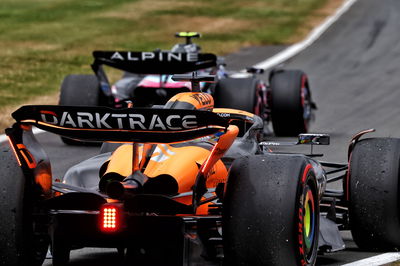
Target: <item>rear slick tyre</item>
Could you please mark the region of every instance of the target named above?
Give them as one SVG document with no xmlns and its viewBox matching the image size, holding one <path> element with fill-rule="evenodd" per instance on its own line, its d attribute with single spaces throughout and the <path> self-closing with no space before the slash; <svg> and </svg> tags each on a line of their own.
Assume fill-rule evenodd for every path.
<svg viewBox="0 0 400 266">
<path fill-rule="evenodd" d="M 272 72 L 270 79 L 271 95 L 270 101 L 271 107 L 271 117 L 273 129 L 276 136 L 296 136 L 301 133 L 307 133 L 309 128 L 309 124 L 312 118 L 311 95 L 306 74 L 299 70 L 281 70 Z"/>
<path fill-rule="evenodd" d="M 399 189 L 400 139 L 388 138 L 370 138 L 359 141 L 355 146 L 351 155 L 349 175 L 349 211 L 350 225 L 353 238 L 355 242 L 361 249 L 375 251 L 381 251 L 398 250 L 400 247 L 400 216 Z"/>
<path fill-rule="evenodd" d="M 317 182 L 311 165 L 304 156 L 271 154 L 258 156 L 245 157 L 235 161 L 229 175 L 224 199 L 223 220 L 223 239 L 225 260 L 224 265 L 315 265 L 317 254 L 319 230 L 319 204 L 317 186 Z"/>
<path fill-rule="evenodd" d="M 254 78 L 226 78 L 219 81 L 215 90 L 214 97 L 215 105 L 214 103 L 215 108 L 231 108 L 249 112 L 254 113 L 256 105 L 257 93 L 257 85 L 258 81 Z"/>
<path fill-rule="evenodd" d="M 34 204 L 35 200 L 34 195 L 33 186 L 24 175 L 8 143 L 3 143 L 0 147 L 0 218 L 0 265 L 11 266 L 37 266 L 42 265 L 47 253 L 48 245 L 49 241 L 47 233 L 47 227 L 43 228 L 47 223 L 43 224 L 33 216 Z M 41 228 L 41 233 L 37 231 Z"/>
<path fill-rule="evenodd" d="M 70 259 L 70 248 L 65 242 L 65 241 L 56 237 L 53 241 L 52 246 L 52 262 L 53 266 L 63 266 L 67 265 Z"/>
<path fill-rule="evenodd" d="M 72 74 L 66 76 L 62 82 L 60 92 L 59 105 L 72 106 L 96 106 L 100 105 L 100 86 L 96 76 L 94 74 L 88 75 L 76 74 Z M 82 142 L 65 137 L 61 137 L 61 139 L 65 144 L 70 145 L 84 145 L 89 143 Z"/>
</svg>

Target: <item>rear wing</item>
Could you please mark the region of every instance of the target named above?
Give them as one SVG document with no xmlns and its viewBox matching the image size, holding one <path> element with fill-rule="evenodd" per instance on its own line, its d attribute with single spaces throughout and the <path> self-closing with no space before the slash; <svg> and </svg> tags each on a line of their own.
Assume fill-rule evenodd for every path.
<svg viewBox="0 0 400 266">
<path fill-rule="evenodd" d="M 20 124 L 24 124 L 33 125 L 43 130 L 67 137 L 81 140 L 92 141 L 139 142 L 142 143 L 169 143 L 186 141 L 213 134 L 225 130 L 229 125 L 227 120 L 214 113 L 207 111 L 194 110 L 172 109 L 135 108 L 119 109 L 114 109 L 106 107 L 69 106 L 47 105 L 32 105 L 30 106 L 23 106 L 12 114 L 13 118 Z"/>
<path fill-rule="evenodd" d="M 217 64 L 217 59 L 216 55 L 208 53 L 175 53 L 167 51 L 144 52 L 124 51 L 94 51 L 93 54 L 94 60 L 92 67 L 95 73 L 98 73 L 99 67 L 104 64 L 124 71 L 140 74 L 180 74 L 216 66 Z"/>
</svg>

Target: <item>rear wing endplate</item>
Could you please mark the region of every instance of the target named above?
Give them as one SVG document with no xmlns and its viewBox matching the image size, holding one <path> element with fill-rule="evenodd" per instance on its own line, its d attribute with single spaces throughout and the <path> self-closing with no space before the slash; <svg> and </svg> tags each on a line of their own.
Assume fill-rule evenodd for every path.
<svg viewBox="0 0 400 266">
<path fill-rule="evenodd" d="M 225 119 L 212 112 L 196 110 L 140 108 L 114 109 L 106 107 L 69 106 L 47 105 L 32 105 L 30 106 L 23 106 L 12 114 L 13 118 L 20 124 L 26 124 L 33 125 L 43 130 L 67 137 L 81 140 L 92 141 L 139 142 L 144 143 L 169 143 L 186 141 L 213 134 L 225 130 L 228 126 L 228 120 Z"/>
</svg>

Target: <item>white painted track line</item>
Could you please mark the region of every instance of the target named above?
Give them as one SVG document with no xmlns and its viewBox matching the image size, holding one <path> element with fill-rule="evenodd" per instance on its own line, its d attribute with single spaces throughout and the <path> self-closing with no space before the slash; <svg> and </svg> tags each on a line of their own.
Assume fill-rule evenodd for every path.
<svg viewBox="0 0 400 266">
<path fill-rule="evenodd" d="M 371 257 L 343 265 L 341 266 L 366 266 L 364 265 L 373 266 L 377 266 L 386 264 L 400 260 L 400 253 L 398 252 L 392 252 L 390 253 L 386 253 L 379 255 Z"/>
<path fill-rule="evenodd" d="M 356 2 L 359 0 L 346 0 L 342 5 L 342 6 L 338 8 L 334 14 L 330 16 L 321 24 L 317 27 L 313 29 L 310 33 L 304 40 L 300 42 L 290 46 L 284 50 L 273 56 L 255 65 L 256 68 L 269 69 L 283 63 L 292 57 L 296 55 L 308 47 L 313 43 L 334 23 Z"/>
<path fill-rule="evenodd" d="M 7 138 L 5 134 L 1 134 L 3 135 L 0 135 L 0 143 L 1 143 L 7 140 Z"/>
</svg>

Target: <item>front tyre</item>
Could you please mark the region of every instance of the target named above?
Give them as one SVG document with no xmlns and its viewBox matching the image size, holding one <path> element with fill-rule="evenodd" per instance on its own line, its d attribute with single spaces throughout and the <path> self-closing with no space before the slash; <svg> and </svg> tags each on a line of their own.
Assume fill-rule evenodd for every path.
<svg viewBox="0 0 400 266">
<path fill-rule="evenodd" d="M 319 228 L 319 204 L 316 178 L 312 168 L 306 158 L 302 156 L 269 154 L 242 158 L 235 161 L 230 171 L 224 199 L 223 224 L 224 252 L 226 265 L 314 265 L 317 255 Z"/>
</svg>

